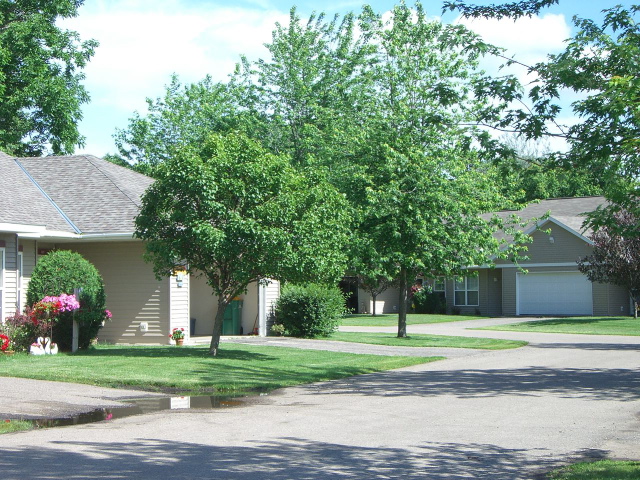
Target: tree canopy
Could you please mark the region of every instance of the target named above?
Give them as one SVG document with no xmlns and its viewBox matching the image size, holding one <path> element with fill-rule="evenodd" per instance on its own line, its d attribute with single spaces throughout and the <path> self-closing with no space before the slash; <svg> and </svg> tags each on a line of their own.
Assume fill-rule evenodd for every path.
<svg viewBox="0 0 640 480">
<path fill-rule="evenodd" d="M 360 14 L 330 19 L 314 14 L 304 23 L 292 8 L 288 26 L 277 24 L 268 47 L 271 57 L 252 63 L 244 59 L 228 85 L 196 84 L 182 88 L 174 78 L 165 98 L 149 103 L 150 113 L 144 118 L 137 115 L 119 138 L 133 147 L 124 151 L 130 158 L 160 165 L 155 172 L 163 185 L 173 176 L 183 189 L 192 190 L 185 175 L 206 175 L 199 166 L 195 171 L 189 162 L 179 165 L 172 159 L 197 150 L 206 131 L 242 130 L 244 136 L 277 159 L 286 154 L 292 169 L 304 177 L 314 176 L 330 182 L 346 198 L 352 235 L 339 245 L 349 258 L 349 274 L 376 281 L 400 278 L 399 335 L 405 336 L 407 280 L 417 273 L 447 275 L 462 274 L 467 266 L 489 263 L 495 256 L 506 255 L 493 235 L 500 224 L 480 215 L 512 205 L 499 189 L 500 181 L 493 163 L 504 151 L 481 125 L 499 123 L 507 105 L 517 93 L 520 84 L 512 77 L 491 78 L 479 69 L 478 58 L 500 51 L 463 27 L 430 20 L 419 2 L 412 8 L 401 2 L 387 19 L 365 6 Z M 151 234 L 159 242 L 150 246 L 151 255 L 176 245 L 170 239 L 161 247 L 160 238 L 175 239 L 178 233 L 169 229 Z M 224 186 L 224 170 L 234 171 L 231 163 L 216 171 Z M 308 251 L 313 262 L 322 251 L 315 249 Z M 166 259 L 179 258 L 176 251 L 161 255 Z M 321 229 L 331 236 L 331 221 Z M 212 191 L 201 185 L 193 191 Z M 154 213 L 144 217 L 156 223 Z M 262 180 L 255 185 L 269 189 Z M 147 203 L 163 203 L 161 197 Z M 207 262 L 218 257 L 207 254 Z"/>
<path fill-rule="evenodd" d="M 146 257 L 152 262 L 157 276 L 169 275 L 185 262 L 188 270 L 197 274 L 203 274 L 218 299 L 218 310 L 214 322 L 210 351 L 214 356 L 217 352 L 225 308 L 235 296 L 242 294 L 250 283 L 269 278 L 293 281 L 336 281 L 344 271 L 345 257 L 341 247 L 347 242 L 348 230 L 344 198 L 320 176 L 304 175 L 292 168 L 288 157 L 271 153 L 241 132 L 230 132 L 225 134 L 212 134 L 198 150 L 193 146 L 177 149 L 173 156 L 160 164 L 156 171 L 157 181 L 144 193 L 142 209 L 136 220 L 136 236 L 147 242 Z"/>
<path fill-rule="evenodd" d="M 81 105 L 89 101 L 89 97 L 81 82 L 85 77 L 80 71 L 93 55 L 98 42 L 91 40 L 82 42 L 76 32 L 62 29 L 56 25 L 57 19 L 75 17 L 82 0 L 6 0 L 0 2 L 0 148 L 11 154 L 21 156 L 37 156 L 48 153 L 59 154 L 71 154 L 84 140 L 76 127 L 82 117 Z"/>
<path fill-rule="evenodd" d="M 634 5 L 627 8 L 618 5 L 604 10 L 604 19 L 600 25 L 595 20 L 574 17 L 573 22 L 578 32 L 567 41 L 563 52 L 548 56 L 547 60 L 529 67 L 529 73 L 537 77 L 528 95 L 530 109 L 514 109 L 504 119 L 504 124 L 509 124 L 528 138 L 555 136 L 565 138 L 569 147 L 567 152 L 555 152 L 551 160 L 556 167 L 568 169 L 586 169 L 602 180 L 604 193 L 609 201 L 608 206 L 591 213 L 587 223 L 594 228 L 616 225 L 616 212 L 627 211 L 637 216 L 640 212 L 640 151 L 638 147 L 640 127 L 640 81 L 637 74 L 640 57 L 640 26 L 637 21 L 640 6 Z M 533 0 L 515 3 L 484 6 L 470 5 L 461 1 L 445 2 L 445 8 L 458 9 L 463 15 L 475 17 L 512 18 L 534 14 L 558 0 Z M 579 98 L 571 104 L 571 112 L 579 120 L 572 125 L 561 125 L 559 119 L 567 114 L 562 108 L 560 101 L 564 89 L 576 92 Z M 640 235 L 640 225 L 628 225 L 630 235 Z"/>
</svg>

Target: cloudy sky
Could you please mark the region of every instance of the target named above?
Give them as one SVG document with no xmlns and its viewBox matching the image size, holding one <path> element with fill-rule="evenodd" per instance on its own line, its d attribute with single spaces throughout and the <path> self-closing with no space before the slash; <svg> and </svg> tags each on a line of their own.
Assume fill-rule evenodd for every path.
<svg viewBox="0 0 640 480">
<path fill-rule="evenodd" d="M 242 53 L 253 59 L 267 56 L 263 43 L 269 41 L 275 22 L 286 23 L 289 11 L 294 2 L 303 19 L 314 11 L 323 11 L 331 15 L 360 10 L 363 1 L 345 0 L 327 0 L 323 2 L 304 0 L 238 0 L 231 2 L 208 0 L 85 0 L 77 18 L 65 20 L 62 26 L 80 33 L 82 39 L 96 38 L 100 44 L 93 59 L 85 69 L 85 84 L 91 96 L 91 102 L 83 107 L 84 118 L 80 125 L 81 132 L 86 138 L 86 147 L 76 150 L 100 156 L 117 151 L 112 137 L 117 128 L 125 128 L 134 111 L 145 112 L 145 98 L 161 96 L 172 73 L 177 73 L 183 83 L 196 82 L 208 74 L 216 80 L 225 80 Z M 588 18 L 601 18 L 600 10 L 620 3 L 628 5 L 634 2 L 628 0 L 560 0 L 560 5 L 547 10 L 541 16 L 516 22 L 508 20 L 499 21 L 477 20 L 466 23 L 493 44 L 506 47 L 522 61 L 529 64 L 543 59 L 546 54 L 561 51 L 564 40 L 572 34 L 571 18 L 576 14 Z M 422 0 L 429 15 L 441 16 L 442 0 Z M 397 2 L 390 0 L 373 0 L 368 3 L 380 14 L 388 10 Z M 459 21 L 455 14 L 447 13 L 442 18 L 444 22 Z M 480 0 L 474 3 L 490 3 Z"/>
</svg>

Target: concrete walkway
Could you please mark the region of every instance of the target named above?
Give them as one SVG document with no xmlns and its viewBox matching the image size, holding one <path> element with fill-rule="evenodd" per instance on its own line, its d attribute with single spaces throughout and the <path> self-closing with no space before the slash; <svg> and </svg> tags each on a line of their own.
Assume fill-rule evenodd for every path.
<svg viewBox="0 0 640 480">
<path fill-rule="evenodd" d="M 469 355 L 398 370 L 285 389 L 242 407 L 208 411 L 171 411 L 82 426 L 47 429 L 0 436 L 0 470 L 3 479 L 102 478 L 253 479 L 517 479 L 540 478 L 543 471 L 572 460 L 605 457 L 640 459 L 640 338 L 507 333 L 531 341 L 530 346 L 514 350 L 477 352 Z M 458 330 L 466 335 L 465 327 L 483 324 L 484 320 L 474 323 L 409 326 L 410 333 Z M 499 337 L 499 332 L 472 332 L 472 336 Z M 1 390 L 11 389 L 12 380 L 1 378 Z M 101 391 L 95 390 L 96 398 L 116 399 Z"/>
</svg>

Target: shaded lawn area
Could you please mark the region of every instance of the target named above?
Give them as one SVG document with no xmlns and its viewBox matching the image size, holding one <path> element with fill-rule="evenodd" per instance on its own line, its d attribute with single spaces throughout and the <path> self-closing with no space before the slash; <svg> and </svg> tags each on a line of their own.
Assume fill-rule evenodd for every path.
<svg viewBox="0 0 640 480">
<path fill-rule="evenodd" d="M 564 467 L 549 474 L 548 478 L 555 480 L 600 480 L 604 479 L 611 480 L 635 480 L 640 479 L 640 462 L 634 461 L 622 461 L 603 460 L 595 462 L 583 462 Z"/>
<path fill-rule="evenodd" d="M 382 314 L 374 316 L 362 314 L 353 314 L 346 317 L 341 321 L 341 325 L 346 326 L 397 326 L 398 322 L 398 314 Z M 454 322 L 479 319 L 488 317 L 477 316 L 459 315 L 420 314 L 407 314 L 407 325 Z"/>
<path fill-rule="evenodd" d="M 343 332 L 335 332 L 327 339 L 339 341 L 370 344 L 393 346 L 424 347 L 472 348 L 477 349 L 499 350 L 516 348 L 529 344 L 525 341 L 506 340 L 486 338 L 457 337 L 453 336 L 433 335 L 427 335 L 421 334 L 413 335 L 403 338 L 398 338 L 395 334 L 379 333 Z"/>
<path fill-rule="evenodd" d="M 520 331 L 525 332 L 558 333 L 599 335 L 613 335 L 636 336 L 640 335 L 640 319 L 626 317 L 578 317 L 549 319 L 529 322 L 525 322 L 512 324 L 478 328 L 480 330 Z"/>
<path fill-rule="evenodd" d="M 268 391 L 277 388 L 393 369 L 437 360 L 440 357 L 415 357 L 362 355 L 290 348 L 242 345 L 225 345 L 216 358 L 208 356 L 208 347 L 136 346 L 111 346 L 101 345 L 86 351 L 73 354 L 65 354 L 36 356 L 24 354 L 0 357 L 0 376 L 8 376 L 89 384 L 109 387 L 132 388 L 156 391 L 195 393 L 212 392 L 237 393 L 255 391 Z"/>
</svg>

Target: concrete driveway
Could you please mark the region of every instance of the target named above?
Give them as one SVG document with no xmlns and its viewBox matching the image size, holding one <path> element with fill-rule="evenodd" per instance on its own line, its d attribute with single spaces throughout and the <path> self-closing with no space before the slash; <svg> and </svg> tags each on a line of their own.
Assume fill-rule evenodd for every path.
<svg viewBox="0 0 640 480">
<path fill-rule="evenodd" d="M 542 471 L 572 460 L 604 457 L 640 459 L 640 338 L 508 333 L 509 337 L 532 340 L 530 346 L 515 350 L 482 352 L 400 370 L 281 390 L 242 407 L 208 411 L 171 411 L 81 426 L 47 429 L 0 436 L 0 470 L 2 479 L 104 478 L 251 479 L 456 479 L 468 478 L 505 479 L 541 478 Z M 427 327 L 409 326 L 409 331 L 440 329 L 465 333 L 464 325 L 443 324 Z M 2 379 L 0 385 L 10 387 L 11 380 Z M 497 338 L 499 332 L 481 332 Z"/>
</svg>

